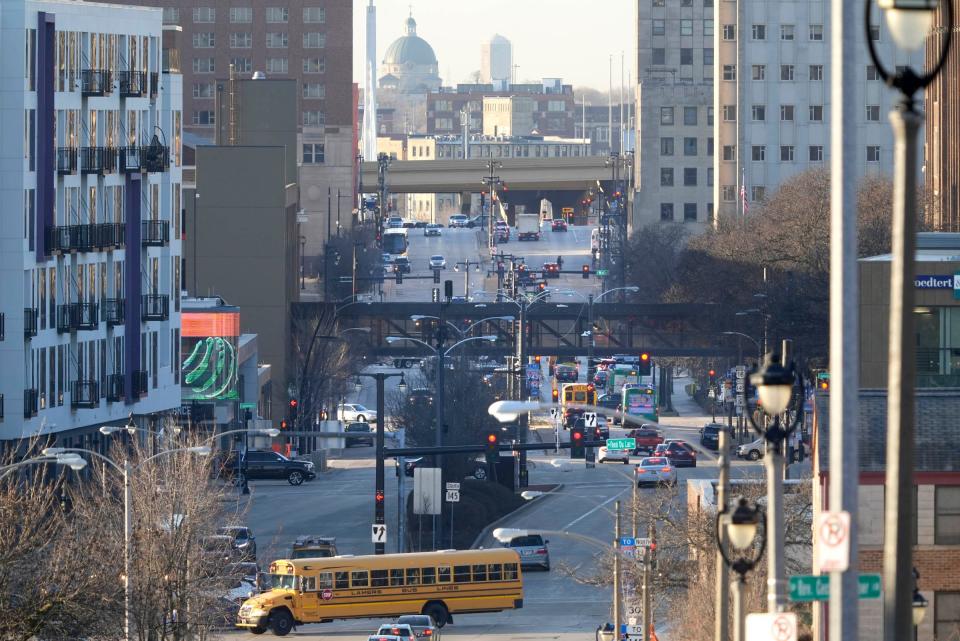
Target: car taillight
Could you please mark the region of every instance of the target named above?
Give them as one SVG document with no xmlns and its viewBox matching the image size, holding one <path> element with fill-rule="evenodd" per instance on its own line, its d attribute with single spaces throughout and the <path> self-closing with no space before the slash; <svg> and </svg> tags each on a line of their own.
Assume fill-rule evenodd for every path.
<svg viewBox="0 0 960 641">
<path fill-rule="evenodd" d="M 432 634 L 432 630 L 428 629 L 424 631 L 424 635 L 427 636 L 431 636 Z"/>
<path fill-rule="evenodd" d="M 643 474 L 647 471 L 644 469 L 643 469 L 638 468 L 636 471 L 637 474 Z"/>
<path fill-rule="evenodd" d="M 672 469 L 668 466 L 664 467 L 663 467 L 661 471 L 666 472 L 670 472 L 671 470 Z"/>
</svg>

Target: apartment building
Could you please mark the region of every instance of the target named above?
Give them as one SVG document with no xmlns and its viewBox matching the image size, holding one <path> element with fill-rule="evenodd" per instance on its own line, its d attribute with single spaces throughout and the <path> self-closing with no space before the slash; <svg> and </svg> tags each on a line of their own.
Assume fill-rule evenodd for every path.
<svg viewBox="0 0 960 641">
<path fill-rule="evenodd" d="M 182 108 L 182 77 L 161 67 L 161 10 L 63 0 L 12 0 L 4 3 L 0 18 L 0 130 L 11 133 L 0 147 L 0 199 L 5 214 L 0 218 L 0 319 L 7 332 L 0 333 L 0 439 L 15 439 L 39 433 L 56 433 L 62 444 L 102 448 L 98 427 L 133 415 L 146 422 L 180 406 L 180 244 Z"/>
</svg>

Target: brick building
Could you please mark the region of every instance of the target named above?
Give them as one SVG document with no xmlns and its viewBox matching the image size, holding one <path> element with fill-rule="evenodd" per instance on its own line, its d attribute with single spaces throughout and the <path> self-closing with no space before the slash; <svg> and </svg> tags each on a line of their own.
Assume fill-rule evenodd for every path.
<svg viewBox="0 0 960 641">
<path fill-rule="evenodd" d="M 925 173 L 927 191 L 931 199 L 928 223 L 937 230 L 955 232 L 960 231 L 960 148 L 957 144 L 960 128 L 960 49 L 957 43 L 958 30 L 955 25 L 952 44 L 946 63 L 938 76 L 927 89 L 924 97 L 926 120 L 925 134 L 926 138 Z M 945 21 L 944 8 L 942 4 L 938 9 L 934 29 L 932 29 L 926 43 L 927 68 L 931 68 L 934 62 L 933 57 L 939 56 L 944 34 L 943 25 Z M 960 19 L 960 0 L 951 0 L 954 4 L 954 15 Z"/>
</svg>

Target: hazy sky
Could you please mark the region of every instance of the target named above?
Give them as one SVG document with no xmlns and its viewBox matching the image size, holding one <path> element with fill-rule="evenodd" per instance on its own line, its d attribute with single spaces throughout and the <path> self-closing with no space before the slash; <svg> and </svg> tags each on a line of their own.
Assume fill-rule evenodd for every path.
<svg viewBox="0 0 960 641">
<path fill-rule="evenodd" d="M 609 56 L 614 55 L 614 87 L 619 87 L 621 51 L 625 54 L 625 66 L 630 68 L 633 48 L 633 3 L 628 0 L 456 0 L 374 0 L 377 10 L 377 58 L 378 68 L 388 45 L 403 34 L 404 24 L 411 7 L 417 24 L 417 33 L 433 47 L 439 63 L 439 73 L 445 86 L 467 81 L 472 72 L 480 69 L 480 45 L 496 32 L 511 40 L 518 81 L 538 80 L 544 77 L 562 77 L 565 84 L 590 86 L 605 91 L 608 86 Z M 362 87 L 365 50 L 365 28 L 367 0 L 354 0 L 354 78 Z"/>
</svg>

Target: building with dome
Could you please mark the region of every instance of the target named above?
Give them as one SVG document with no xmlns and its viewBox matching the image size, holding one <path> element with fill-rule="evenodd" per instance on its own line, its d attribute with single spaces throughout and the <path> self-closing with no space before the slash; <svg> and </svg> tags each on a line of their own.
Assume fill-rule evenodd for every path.
<svg viewBox="0 0 960 641">
<path fill-rule="evenodd" d="M 436 90 L 442 85 L 438 72 L 438 62 L 432 47 L 416 34 L 416 22 L 411 14 L 405 22 L 405 35 L 394 41 L 386 50 L 382 65 L 382 75 L 379 80 L 379 88 L 406 94 L 425 94 Z"/>
</svg>

